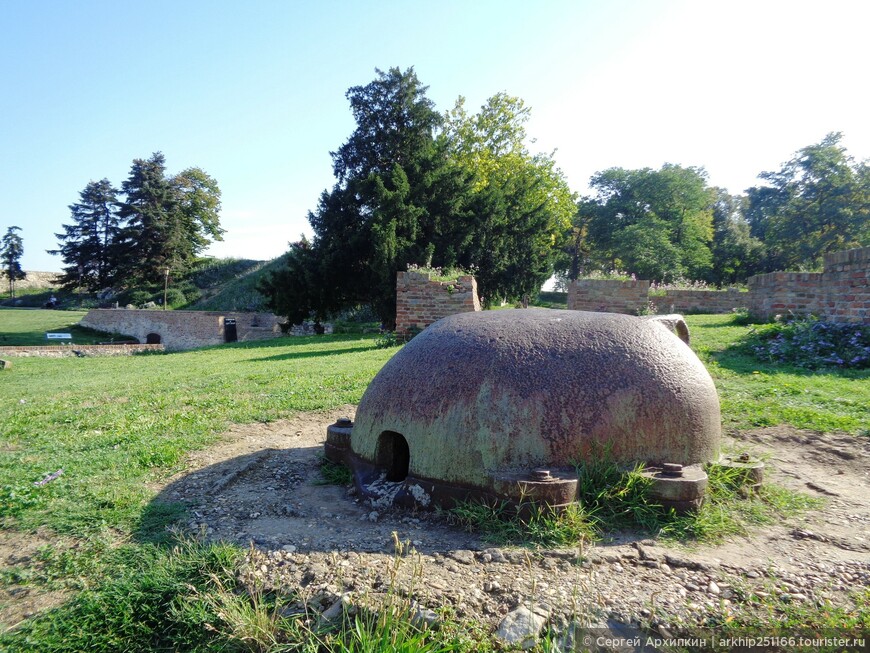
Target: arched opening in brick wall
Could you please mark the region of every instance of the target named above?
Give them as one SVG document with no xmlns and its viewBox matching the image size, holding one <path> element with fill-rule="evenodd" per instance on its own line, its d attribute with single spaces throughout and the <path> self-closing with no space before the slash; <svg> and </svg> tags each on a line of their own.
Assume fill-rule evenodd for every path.
<svg viewBox="0 0 870 653">
<path fill-rule="evenodd" d="M 146 339 L 146 344 L 161 344 L 161 337 L 159 333 L 151 333 L 147 334 Z"/>
<path fill-rule="evenodd" d="M 387 472 L 386 480 L 392 482 L 402 482 L 407 476 L 409 471 L 410 455 L 409 446 L 404 436 L 396 432 L 385 431 L 379 436 L 376 454 L 376 464 Z"/>
</svg>

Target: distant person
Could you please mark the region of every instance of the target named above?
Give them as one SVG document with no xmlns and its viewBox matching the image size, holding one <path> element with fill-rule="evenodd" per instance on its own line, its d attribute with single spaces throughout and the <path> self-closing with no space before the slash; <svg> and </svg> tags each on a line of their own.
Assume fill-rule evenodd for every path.
<svg viewBox="0 0 870 653">
<path fill-rule="evenodd" d="M 46 308 L 53 309 L 57 307 L 58 301 L 56 297 L 52 294 L 46 304 Z"/>
</svg>

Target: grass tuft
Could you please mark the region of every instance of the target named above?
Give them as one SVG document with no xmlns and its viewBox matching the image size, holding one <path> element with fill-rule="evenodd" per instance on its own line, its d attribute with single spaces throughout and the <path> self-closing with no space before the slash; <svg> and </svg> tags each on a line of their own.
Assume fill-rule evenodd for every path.
<svg viewBox="0 0 870 653">
<path fill-rule="evenodd" d="M 448 518 L 469 530 L 482 533 L 489 541 L 504 545 L 529 545 L 545 547 L 572 546 L 593 539 L 596 535 L 593 523 L 580 505 L 571 505 L 561 510 L 556 510 L 551 507 L 534 504 L 527 504 L 518 512 L 516 507 L 506 502 L 491 505 L 471 501 L 459 503 L 448 511 Z"/>
<path fill-rule="evenodd" d="M 321 457 L 320 466 L 321 479 L 314 483 L 318 485 L 332 485 L 347 486 L 353 483 L 353 475 L 351 471 L 347 466 L 333 462 L 325 457 Z"/>
<path fill-rule="evenodd" d="M 100 573 L 101 582 L 83 590 L 65 605 L 24 622 L 18 629 L 0 636 L 0 649 L 7 651 L 30 651 L 36 642 L 38 650 L 46 652 L 141 650 L 203 650 L 214 637 L 208 627 L 219 617 L 203 597 L 213 590 L 217 581 L 224 587 L 232 587 L 235 581 L 231 571 L 237 563 L 240 552 L 230 545 L 184 542 L 170 549 L 137 545 L 127 545 L 102 551 L 101 563 L 95 562 L 95 550 L 78 554 L 50 552 L 46 554 L 49 568 L 60 574 L 80 572 L 85 564 L 98 565 L 90 571 Z"/>
<path fill-rule="evenodd" d="M 822 501 L 768 483 L 756 491 L 748 488 L 744 471 L 717 465 L 707 465 L 708 485 L 704 504 L 696 512 L 680 515 L 656 502 L 650 495 L 652 480 L 641 475 L 642 465 L 627 469 L 602 455 L 589 462 L 578 465 L 578 504 L 562 511 L 536 506 L 530 511 L 518 511 L 506 503 L 493 506 L 471 502 L 461 503 L 449 511 L 449 515 L 466 528 L 483 533 L 486 538 L 497 543 L 540 546 L 572 546 L 600 538 L 606 533 L 621 530 L 634 530 L 677 541 L 718 542 L 729 536 L 746 534 L 752 526 L 771 523 L 777 519 L 821 507 Z"/>
</svg>

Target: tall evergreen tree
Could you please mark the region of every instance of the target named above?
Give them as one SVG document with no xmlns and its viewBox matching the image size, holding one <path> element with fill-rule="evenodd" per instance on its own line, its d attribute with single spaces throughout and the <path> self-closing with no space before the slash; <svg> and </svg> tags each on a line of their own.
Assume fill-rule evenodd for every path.
<svg viewBox="0 0 870 653">
<path fill-rule="evenodd" d="M 106 178 L 98 182 L 91 181 L 80 193 L 80 202 L 69 206 L 72 223 L 63 225 L 63 233 L 56 234 L 60 247 L 47 253 L 60 255 L 65 265 L 60 281 L 62 286 L 69 289 L 82 288 L 93 291 L 105 288 L 112 283 L 113 263 L 111 257 L 119 232 L 119 217 L 117 213 L 117 191 Z"/>
<path fill-rule="evenodd" d="M 162 279 L 166 269 L 181 271 L 187 269 L 197 256 L 212 240 L 221 240 L 223 232 L 219 223 L 220 191 L 215 180 L 198 168 L 191 168 L 173 177 L 167 177 L 164 155 L 158 151 L 148 159 L 134 159 L 129 178 L 121 185 L 125 200 L 119 203 L 118 215 L 124 224 L 112 252 L 112 258 L 118 280 L 124 285 L 139 283 L 153 283 Z"/>
<path fill-rule="evenodd" d="M 165 269 L 177 266 L 180 262 L 176 257 L 177 241 L 180 237 L 179 228 L 181 222 L 180 211 L 174 190 L 165 173 L 165 159 L 162 153 L 156 152 L 148 159 L 134 159 L 128 179 L 121 184 L 125 199 L 119 205 L 118 214 L 124 224 L 112 252 L 117 277 L 122 285 L 155 282 L 163 278 Z"/>
<path fill-rule="evenodd" d="M 14 226 L 10 226 L 0 242 L 0 264 L 2 264 L 2 274 L 6 276 L 8 280 L 10 296 L 15 298 L 15 281 L 26 279 L 26 274 L 22 269 L 20 263 L 21 256 L 23 255 L 23 241 L 17 232 L 21 231 L 20 227 Z"/>
<path fill-rule="evenodd" d="M 316 281 L 324 290 L 323 294 L 302 291 L 298 283 L 282 284 L 277 277 L 262 287 L 274 307 L 299 305 L 315 312 L 363 303 L 371 304 L 387 327 L 395 323 L 395 274 L 410 264 L 429 261 L 439 266 L 447 253 L 436 248 L 442 226 L 451 223 L 462 210 L 463 185 L 461 172 L 451 166 L 445 151 L 435 140 L 435 132 L 442 121 L 413 69 L 393 69 L 377 72 L 377 78 L 366 86 L 354 86 L 346 92 L 357 127 L 346 142 L 331 155 L 336 182 L 331 191 L 323 191 L 316 210 L 307 215 L 316 236 L 306 248 L 293 247 L 289 261 L 297 276 L 312 278 L 312 266 L 316 265 Z M 297 269 L 305 264 L 307 276 Z"/>
</svg>

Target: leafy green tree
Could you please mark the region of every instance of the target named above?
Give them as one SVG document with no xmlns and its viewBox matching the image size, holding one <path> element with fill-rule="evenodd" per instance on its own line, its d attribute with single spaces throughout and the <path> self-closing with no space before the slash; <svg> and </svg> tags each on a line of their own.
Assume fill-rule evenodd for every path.
<svg viewBox="0 0 870 653">
<path fill-rule="evenodd" d="M 751 235 L 750 226 L 744 215 L 747 198 L 743 196 L 735 196 L 720 188 L 715 188 L 716 198 L 713 209 L 713 243 L 712 247 L 713 265 L 707 280 L 719 286 L 744 282 L 747 278 L 762 271 L 764 252 L 764 246 L 762 242 Z"/>
<path fill-rule="evenodd" d="M 473 219 L 467 221 L 459 239 L 463 243 L 456 263 L 475 271 L 485 304 L 496 298 L 518 298 L 536 293 L 553 272 L 559 253 L 557 245 L 570 225 L 575 209 L 575 197 L 551 154 L 530 154 L 525 144 L 527 139 L 526 125 L 531 113 L 520 98 L 500 93 L 488 99 L 477 114 L 468 115 L 461 97 L 447 117 L 444 135 L 451 157 L 472 182 L 471 204 Z"/>
<path fill-rule="evenodd" d="M 669 281 L 680 277 L 699 279 L 706 277 L 712 265 L 711 242 L 714 191 L 707 186 L 705 170 L 699 168 L 665 164 L 660 170 L 611 168 L 593 176 L 589 185 L 598 193 L 581 204 L 591 215 L 589 222 L 589 240 L 601 267 L 624 270 L 655 281 Z"/>
<path fill-rule="evenodd" d="M 200 168 L 191 167 L 173 176 L 170 181 L 179 204 L 182 221 L 181 229 L 188 241 L 184 248 L 186 261 L 191 261 L 214 241 L 222 241 L 225 230 L 220 226 L 221 192 L 216 180 Z"/>
<path fill-rule="evenodd" d="M 106 178 L 98 182 L 91 181 L 80 193 L 80 201 L 70 206 L 72 223 L 63 225 L 63 233 L 55 234 L 59 241 L 59 248 L 47 252 L 60 255 L 66 266 L 60 279 L 61 285 L 67 289 L 84 288 L 92 292 L 110 286 L 113 269 L 110 254 L 118 236 L 120 223 L 117 213 L 117 191 Z"/>
<path fill-rule="evenodd" d="M 840 143 L 842 133 L 830 133 L 819 143 L 803 148 L 778 171 L 761 173 L 759 177 L 767 183 L 747 190 L 748 203 L 747 216 L 753 236 L 763 241 L 767 249 L 766 268 L 770 270 L 781 269 L 803 269 L 819 267 L 824 253 L 870 244 L 870 171 L 866 162 L 857 163 Z"/>
<path fill-rule="evenodd" d="M 220 240 L 223 232 L 219 224 L 220 192 L 215 180 L 198 168 L 191 168 L 173 177 L 167 177 L 163 153 L 157 152 L 148 159 L 134 159 L 129 178 L 121 185 L 125 198 L 119 205 L 118 215 L 123 224 L 118 237 L 111 251 L 115 277 L 123 285 L 134 285 L 138 283 L 156 283 L 163 279 L 166 270 L 182 271 L 188 269 L 211 239 Z"/>
<path fill-rule="evenodd" d="M 10 297 L 15 298 L 15 281 L 26 279 L 26 274 L 22 269 L 20 263 L 21 256 L 23 255 L 23 241 L 17 232 L 21 231 L 20 227 L 14 226 L 10 226 L 0 243 L 0 264 L 2 264 L 2 274 L 8 278 Z"/>
</svg>

